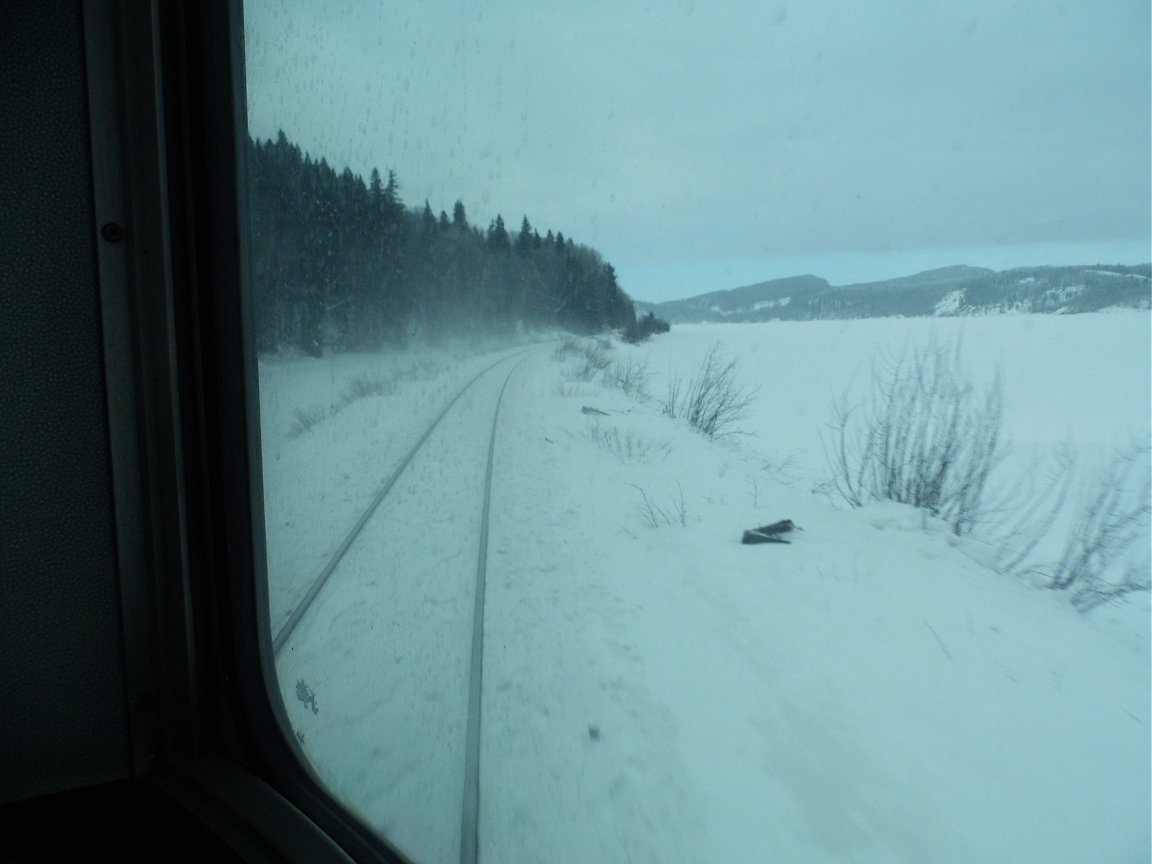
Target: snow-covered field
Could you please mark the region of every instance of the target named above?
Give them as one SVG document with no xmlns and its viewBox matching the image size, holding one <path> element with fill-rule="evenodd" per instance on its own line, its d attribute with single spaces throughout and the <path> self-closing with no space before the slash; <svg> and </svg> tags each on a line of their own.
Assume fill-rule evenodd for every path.
<svg viewBox="0 0 1152 864">
<path fill-rule="evenodd" d="M 1082 615 L 1066 596 L 993 571 L 981 537 L 957 538 L 933 518 L 904 505 L 878 504 L 854 511 L 821 490 L 829 474 L 822 447 L 836 396 L 863 397 L 876 349 L 962 338 L 962 357 L 976 384 L 1003 375 L 1008 456 L 998 470 L 1006 485 L 1067 443 L 1081 453 L 1080 484 L 1113 449 L 1147 444 L 1150 419 L 1149 315 L 1129 314 L 684 326 L 641 346 L 613 345 L 611 356 L 648 363 L 648 400 L 574 376 L 577 358 L 552 359 L 556 342 L 528 348 L 504 395 L 495 460 L 486 604 L 480 806 L 481 860 L 488 862 L 928 862 L 1136 862 L 1150 857 L 1149 604 L 1146 592 Z M 324 783 L 417 862 L 458 860 L 475 534 L 487 427 L 509 360 L 494 367 L 434 434 L 301 623 L 278 660 L 282 694 L 303 751 Z M 465 381 L 521 346 L 498 350 L 262 363 L 261 378 L 272 621 L 278 627 L 417 434 Z M 659 410 L 669 374 L 689 375 L 716 341 L 758 395 L 737 436 L 711 442 Z M 740 545 L 742 530 L 788 517 L 801 527 L 790 545 Z M 346 402 L 339 399 L 355 378 L 395 380 L 395 391 Z M 320 407 L 325 417 L 292 437 L 295 410 Z M 1147 527 L 1125 563 L 1148 570 Z"/>
</svg>

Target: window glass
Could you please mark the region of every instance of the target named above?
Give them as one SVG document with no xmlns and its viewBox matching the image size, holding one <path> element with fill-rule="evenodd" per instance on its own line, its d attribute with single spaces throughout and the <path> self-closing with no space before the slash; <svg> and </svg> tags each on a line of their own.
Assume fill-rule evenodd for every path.
<svg viewBox="0 0 1152 864">
<path fill-rule="evenodd" d="M 245 2 L 251 281 L 259 382 L 270 614 L 279 688 L 302 756 L 334 797 L 413 861 L 1147 861 L 1151 747 L 1149 740 L 1150 116 L 1148 3 L 752 2 L 302 2 Z"/>
</svg>

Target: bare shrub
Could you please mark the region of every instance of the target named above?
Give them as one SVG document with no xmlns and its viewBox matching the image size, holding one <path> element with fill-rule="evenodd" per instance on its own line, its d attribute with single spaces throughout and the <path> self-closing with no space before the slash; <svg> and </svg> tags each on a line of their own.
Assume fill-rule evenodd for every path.
<svg viewBox="0 0 1152 864">
<path fill-rule="evenodd" d="M 1073 595 L 1072 601 L 1078 610 L 1086 613 L 1099 606 L 1119 600 L 1131 593 L 1146 592 L 1152 590 L 1152 578 L 1146 568 L 1132 566 L 1127 568 L 1123 577 L 1118 581 L 1110 581 L 1102 578 L 1093 580 L 1079 588 Z"/>
<path fill-rule="evenodd" d="M 1090 472 L 1091 480 L 1082 485 L 1081 493 L 1067 520 L 1059 517 L 1068 506 L 1077 459 L 1070 447 L 1063 447 L 1057 457 L 1056 466 L 1037 493 L 1024 477 L 1017 485 L 1025 489 L 1024 497 L 1033 496 L 1018 519 L 1003 528 L 996 563 L 997 570 L 1019 577 L 1033 579 L 1054 590 L 1067 591 L 1074 606 L 1084 612 L 1134 592 L 1152 590 L 1147 566 L 1118 566 L 1125 554 L 1148 528 L 1151 490 L 1148 475 L 1148 448 L 1139 446 L 1113 455 L 1104 469 Z M 1037 562 L 1036 550 L 1058 531 L 1067 531 L 1055 560 Z"/>
<path fill-rule="evenodd" d="M 671 451 L 671 444 L 666 440 L 657 439 L 653 440 L 644 439 L 627 430 L 623 434 L 614 426 L 603 426 L 596 421 L 589 425 L 587 434 L 594 443 L 616 456 L 622 462 L 638 462 L 645 463 L 657 458 L 666 459 Z"/>
<path fill-rule="evenodd" d="M 294 420 L 288 431 L 288 437 L 293 438 L 298 437 L 325 420 L 329 416 L 326 408 L 319 406 L 308 410 L 298 409 L 293 412 Z"/>
<path fill-rule="evenodd" d="M 641 494 L 641 501 L 637 506 L 639 513 L 647 526 L 654 529 L 666 525 L 670 526 L 677 524 L 685 528 L 687 524 L 687 511 L 683 488 L 677 483 L 678 497 L 674 498 L 666 508 L 660 506 L 650 499 L 645 489 L 635 484 L 630 484 Z"/>
<path fill-rule="evenodd" d="M 562 361 L 575 354 L 581 353 L 581 348 L 575 337 L 569 336 L 564 338 L 554 351 L 552 355 L 552 359 L 558 362 Z"/>
<path fill-rule="evenodd" d="M 612 362 L 608 351 L 591 344 L 580 346 L 579 353 L 571 367 L 570 376 L 575 379 L 586 381 L 590 381 L 607 368 Z"/>
<path fill-rule="evenodd" d="M 999 457 L 1002 422 L 1002 399 L 999 375 L 987 389 L 979 393 L 960 375 L 958 343 L 952 353 L 935 344 L 894 355 L 883 355 L 874 367 L 871 400 L 860 412 L 841 399 L 834 407 L 834 451 L 830 456 L 834 490 L 854 508 L 876 500 L 890 500 L 922 508 L 947 522 L 955 534 L 966 534 L 982 519 L 988 476 Z"/>
<path fill-rule="evenodd" d="M 684 416 L 690 425 L 709 438 L 716 438 L 740 433 L 734 426 L 746 416 L 756 392 L 740 384 L 737 377 L 735 360 L 724 360 L 717 342 L 709 350 L 696 373 L 688 382 L 686 388 L 678 377 L 670 377 L 663 412 L 670 417 Z"/>
<path fill-rule="evenodd" d="M 565 338 L 553 352 L 552 357 L 554 361 L 572 360 L 567 377 L 589 382 L 611 364 L 610 352 L 613 348 L 611 341 L 603 338 L 582 340 L 570 336 Z"/>
<path fill-rule="evenodd" d="M 635 399 L 642 400 L 646 398 L 649 378 L 648 366 L 645 361 L 634 358 L 627 358 L 614 361 L 604 372 L 602 380 L 605 385 L 611 388 L 618 389 Z"/>
<path fill-rule="evenodd" d="M 787 456 L 779 460 L 768 460 L 761 466 L 761 470 L 774 481 L 783 484 L 787 484 L 792 477 L 792 473 L 795 469 L 796 459 L 792 456 Z"/>
<path fill-rule="evenodd" d="M 997 504 L 988 508 L 987 515 L 1000 526 L 997 532 L 995 565 L 998 572 L 1025 575 L 1034 569 L 1027 564 L 1035 551 L 1052 531 L 1067 501 L 1075 471 L 1076 455 L 1070 446 L 1062 446 L 1057 453 L 1054 467 L 1046 471 L 1040 459 L 1034 459 L 1027 469 L 1008 489 Z"/>
<path fill-rule="evenodd" d="M 340 396 L 343 407 L 362 398 L 395 394 L 397 387 L 394 379 L 361 375 L 354 379 Z"/>
<path fill-rule="evenodd" d="M 1061 555 L 1047 574 L 1051 589 L 1072 591 L 1072 602 L 1079 608 L 1086 610 L 1132 592 L 1149 590 L 1149 574 L 1129 568 L 1120 581 L 1107 579 L 1110 569 L 1140 536 L 1150 514 L 1149 498 L 1150 490 L 1147 468 L 1147 451 L 1142 449 L 1116 454 L 1081 500 Z"/>
<path fill-rule="evenodd" d="M 583 353 L 584 359 L 579 375 L 582 380 L 590 380 L 598 373 L 606 369 L 611 364 L 611 358 L 607 350 L 598 346 L 586 346 Z"/>
</svg>

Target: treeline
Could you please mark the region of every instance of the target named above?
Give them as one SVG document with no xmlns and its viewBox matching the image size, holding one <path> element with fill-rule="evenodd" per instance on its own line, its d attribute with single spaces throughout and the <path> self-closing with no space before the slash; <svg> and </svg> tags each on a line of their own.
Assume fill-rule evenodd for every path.
<svg viewBox="0 0 1152 864">
<path fill-rule="evenodd" d="M 452 214 L 405 207 L 394 171 L 385 179 L 374 169 L 368 183 L 347 168 L 338 174 L 323 158 L 316 162 L 280 133 L 276 141 L 249 140 L 249 203 L 252 229 L 251 259 L 258 351 L 271 352 L 295 348 L 317 357 L 326 351 L 376 350 L 386 345 L 404 345 L 414 336 L 431 339 L 476 332 L 506 332 L 527 328 L 556 328 L 578 333 L 637 328 L 634 304 L 618 285 L 614 270 L 596 251 L 549 230 L 542 237 L 525 216 L 517 232 L 510 233 L 499 215 L 484 229 L 470 224 L 462 201 L 456 201 Z"/>
<path fill-rule="evenodd" d="M 624 341 L 633 344 L 638 344 L 647 340 L 651 335 L 669 332 L 670 326 L 668 322 L 658 318 L 650 310 L 647 314 L 635 319 L 633 323 L 625 327 L 621 335 Z"/>
</svg>

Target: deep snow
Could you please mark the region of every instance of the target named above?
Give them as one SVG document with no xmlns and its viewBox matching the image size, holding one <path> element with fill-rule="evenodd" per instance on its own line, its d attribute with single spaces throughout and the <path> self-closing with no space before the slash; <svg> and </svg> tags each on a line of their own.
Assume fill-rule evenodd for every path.
<svg viewBox="0 0 1152 864">
<path fill-rule="evenodd" d="M 1063 442 L 1075 444 L 1089 465 L 1115 447 L 1147 442 L 1149 423 L 1149 315 L 1131 314 L 684 326 L 641 346 L 614 345 L 612 357 L 647 360 L 651 398 L 642 401 L 573 376 L 573 360 L 553 360 L 554 342 L 535 347 L 512 376 L 501 414 L 494 478 L 486 606 L 481 771 L 481 859 L 488 862 L 687 861 L 1127 862 L 1149 859 L 1149 605 L 1146 593 L 1083 615 L 1064 596 L 994 572 L 980 538 L 956 538 L 935 520 L 909 507 L 881 503 L 856 511 L 815 490 L 828 475 L 821 444 L 835 395 L 862 395 L 876 347 L 963 337 L 963 358 L 979 383 L 1001 368 L 1011 453 L 1001 470 L 1009 479 Z M 367 528 L 278 659 L 281 692 L 304 753 L 324 783 L 417 862 L 457 859 L 473 574 L 486 431 L 507 363 L 497 366 L 446 420 Z M 262 363 L 261 384 L 272 619 L 282 621 L 425 422 L 477 371 L 518 347 L 499 352 L 434 352 Z M 716 340 L 759 392 L 738 436 L 710 442 L 659 410 L 669 372 L 689 372 Z M 293 410 L 335 405 L 355 376 L 393 377 L 397 392 L 353 401 L 299 436 L 289 437 Z M 802 526 L 791 545 L 742 546 L 741 530 L 785 517 Z M 1132 547 L 1128 562 L 1147 569 L 1147 541 Z M 644 496 L 668 516 L 648 524 Z M 315 706 L 297 696 L 299 681 L 315 694 Z"/>
</svg>

